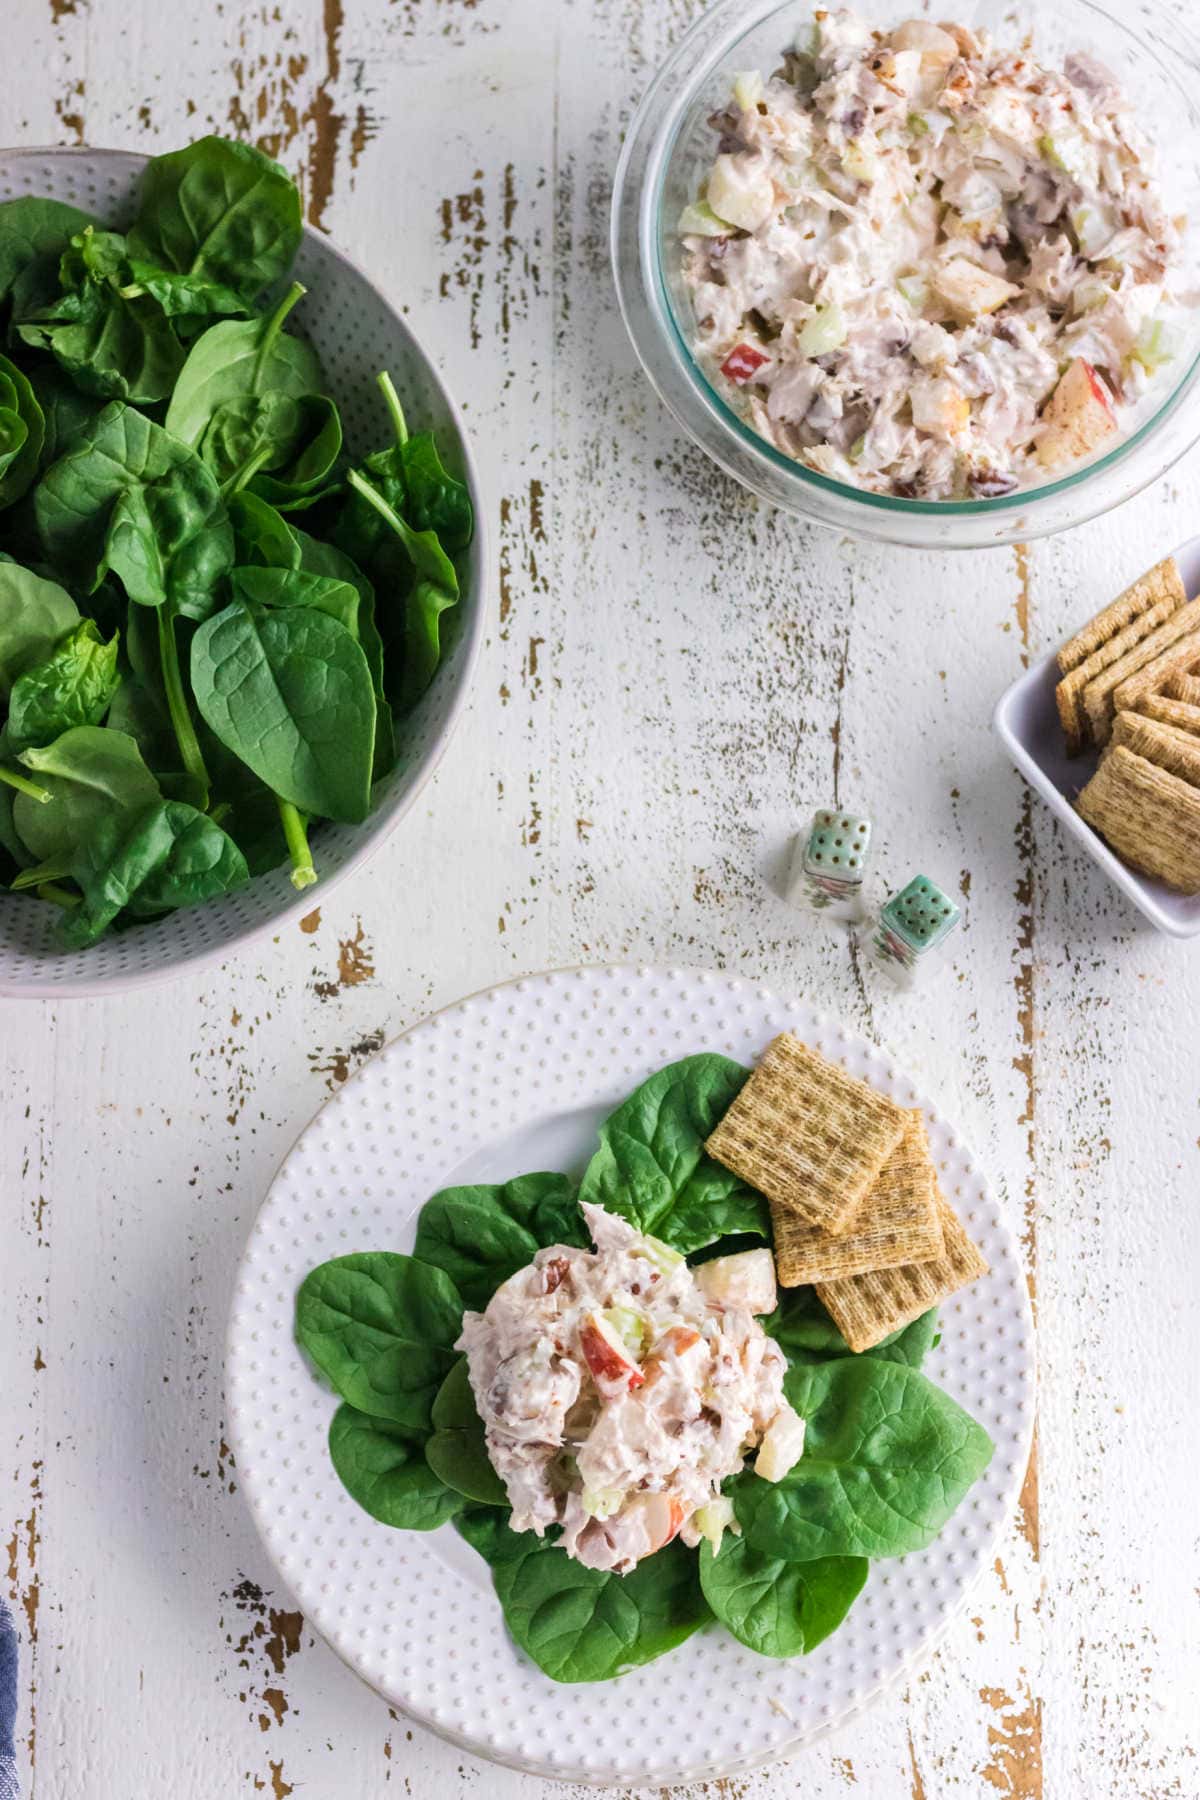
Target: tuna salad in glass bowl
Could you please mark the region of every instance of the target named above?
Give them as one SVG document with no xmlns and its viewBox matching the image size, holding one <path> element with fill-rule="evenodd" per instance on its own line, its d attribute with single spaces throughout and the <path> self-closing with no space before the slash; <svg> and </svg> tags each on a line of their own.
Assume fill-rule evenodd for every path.
<svg viewBox="0 0 1200 1800">
<path fill-rule="evenodd" d="M 647 372 L 680 423 L 727 471 L 777 505 L 859 535 L 947 547 L 1008 542 L 1064 528 L 1112 507 L 1163 473 L 1200 433 L 1189 398 L 1200 374 L 1200 293 L 1190 217 L 1200 218 L 1200 115 L 1193 99 L 1198 62 L 1157 0 L 1145 0 L 1119 24 L 1085 0 L 1062 0 L 1026 20 L 984 0 L 935 23 L 878 0 L 851 11 L 727 1 L 702 18 L 658 75 L 628 135 L 614 196 L 614 257 L 625 319 Z"/>
</svg>

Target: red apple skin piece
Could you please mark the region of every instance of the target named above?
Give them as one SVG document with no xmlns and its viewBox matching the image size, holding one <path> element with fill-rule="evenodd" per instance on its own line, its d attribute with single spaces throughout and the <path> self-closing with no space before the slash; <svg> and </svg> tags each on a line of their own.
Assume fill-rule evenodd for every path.
<svg viewBox="0 0 1200 1800">
<path fill-rule="evenodd" d="M 652 1547 L 651 1553 L 662 1548 L 676 1536 L 687 1516 L 683 1505 L 676 1499 L 666 1495 L 657 1494 L 645 1496 L 645 1520 Z"/>
<path fill-rule="evenodd" d="M 639 1366 L 628 1354 L 614 1331 L 594 1312 L 582 1321 L 579 1336 L 580 1350 L 594 1379 L 605 1386 L 623 1386 L 632 1391 L 643 1384 L 645 1377 Z"/>
<path fill-rule="evenodd" d="M 737 344 L 721 365 L 721 373 L 728 379 L 741 385 L 751 378 L 758 369 L 769 361 L 769 357 L 748 344 Z"/>
</svg>

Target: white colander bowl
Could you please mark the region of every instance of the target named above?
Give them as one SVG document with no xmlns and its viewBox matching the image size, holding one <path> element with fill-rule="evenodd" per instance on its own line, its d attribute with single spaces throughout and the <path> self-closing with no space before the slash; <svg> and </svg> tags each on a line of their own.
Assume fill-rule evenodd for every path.
<svg viewBox="0 0 1200 1800">
<path fill-rule="evenodd" d="M 350 454 L 364 453 L 386 441 L 388 421 L 374 381 L 379 369 L 390 370 L 413 428 L 433 430 L 446 464 L 467 483 L 475 510 L 476 536 L 459 564 L 462 599 L 443 619 L 446 652 L 433 684 L 410 714 L 396 722 L 397 766 L 380 786 L 370 818 L 358 826 L 322 824 L 311 834 L 320 882 L 298 894 L 285 867 L 260 877 L 238 893 L 108 937 L 83 952 L 66 952 L 56 943 L 54 907 L 0 890 L 0 997 L 49 997 L 119 992 L 169 977 L 187 966 L 224 959 L 239 946 L 318 905 L 331 886 L 367 859 L 407 811 L 436 765 L 462 712 L 485 629 L 487 555 L 480 484 L 457 407 L 408 325 L 366 275 L 319 235 L 306 229 L 295 266 L 296 277 L 308 288 L 297 322 L 322 359 L 330 393 L 338 401 Z M 0 150 L 0 201 L 33 193 L 67 201 L 118 229 L 130 222 L 146 157 L 132 152 L 78 149 Z"/>
</svg>

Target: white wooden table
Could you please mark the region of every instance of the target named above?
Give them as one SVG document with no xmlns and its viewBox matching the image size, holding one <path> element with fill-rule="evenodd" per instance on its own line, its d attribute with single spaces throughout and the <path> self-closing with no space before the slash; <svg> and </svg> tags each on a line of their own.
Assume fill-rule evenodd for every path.
<svg viewBox="0 0 1200 1800">
<path fill-rule="evenodd" d="M 1024 662 L 1197 525 L 1200 457 L 1106 522 L 1029 550 L 951 558 L 857 546 L 768 513 L 680 439 L 636 369 L 615 309 L 606 252 L 608 188 L 624 125 L 653 64 L 693 10 L 688 0 L 297 0 L 216 6 L 169 0 L 6 0 L 0 141 L 171 148 L 207 130 L 243 133 L 281 157 L 304 183 L 308 212 L 396 295 L 466 405 L 485 471 L 497 551 L 492 628 L 471 708 L 434 783 L 372 864 L 294 927 L 220 968 L 123 1001 L 0 1006 L 0 1573 L 25 1634 L 24 1780 L 37 1800 L 292 1795 L 309 1800 L 526 1800 L 569 1792 L 474 1762 L 385 1708 L 312 1634 L 277 1587 L 244 1508 L 222 1428 L 222 1342 L 233 1267 L 280 1156 L 322 1100 L 386 1039 L 463 993 L 543 966 L 632 958 L 731 968 L 815 1001 L 888 1044 L 980 1150 L 1022 1235 L 1040 1324 L 1041 1428 L 1019 1519 L 967 1613 L 914 1684 L 789 1766 L 702 1790 L 723 1799 L 1186 1800 L 1200 1792 L 1196 1509 L 1200 1368 L 1200 952 L 1154 937 L 1064 839 L 1000 757 L 988 725 L 993 700 Z M 961 895 L 968 916 L 947 975 L 930 998 L 885 996 L 839 942 L 787 911 L 772 886 L 797 817 L 834 798 L 875 815 L 896 885 L 919 867 Z"/>
</svg>

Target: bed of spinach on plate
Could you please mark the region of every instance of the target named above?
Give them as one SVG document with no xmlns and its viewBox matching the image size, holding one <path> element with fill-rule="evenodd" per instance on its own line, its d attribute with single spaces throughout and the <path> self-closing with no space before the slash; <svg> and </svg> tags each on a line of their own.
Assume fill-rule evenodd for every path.
<svg viewBox="0 0 1200 1800">
<path fill-rule="evenodd" d="M 215 898 L 289 859 L 297 888 L 317 879 L 308 828 L 320 820 L 360 823 L 395 759 L 394 725 L 430 685 L 442 655 L 442 618 L 460 597 L 454 558 L 471 542 L 474 516 L 465 486 L 444 468 L 431 433 L 409 433 L 391 377 L 378 377 L 389 429 L 386 444 L 356 465 L 344 451 L 340 410 L 303 331 L 302 286 L 287 279 L 303 233 L 298 192 L 283 170 L 254 148 L 211 136 L 148 164 L 133 225 L 124 235 L 60 201 L 28 196 L 0 204 L 0 884 L 58 906 L 64 942 L 82 949 L 106 931 Z M 344 1426 L 340 1467 L 358 1467 L 369 1447 L 365 1428 Z M 396 1454 L 375 1446 L 389 1474 L 379 1491 L 404 1490 Z"/>
<path fill-rule="evenodd" d="M 766 1202 L 706 1156 L 704 1140 L 749 1073 L 724 1057 L 700 1054 L 668 1066 L 643 1083 L 600 1127 L 600 1142 L 577 1188 L 566 1176 L 542 1171 L 497 1184 L 447 1188 L 421 1208 L 413 1257 L 378 1251 L 336 1258 L 309 1273 L 296 1298 L 298 1343 L 343 1400 L 330 1428 L 330 1453 L 344 1487 L 370 1515 L 388 1525 L 424 1531 L 449 1521 L 486 1561 L 513 1641 L 552 1679 L 569 1683 L 607 1679 L 662 1654 L 714 1619 L 758 1654 L 784 1659 L 811 1651 L 840 1625 L 867 1580 L 870 1562 L 928 1546 L 988 1463 L 994 1446 L 982 1427 L 920 1371 L 936 1340 L 936 1313 L 928 1313 L 868 1352 L 853 1355 L 812 1288 L 781 1289 L 778 1308 L 762 1322 L 787 1356 L 786 1396 L 807 1422 L 805 1453 L 783 1481 L 767 1483 L 747 1468 L 726 1483 L 740 1532 L 727 1532 L 717 1552 L 673 1542 L 624 1576 L 582 1567 L 549 1537 L 511 1531 L 506 1494 L 490 1462 L 464 1359 L 453 1351 L 464 1309 L 483 1309 L 496 1289 L 550 1243 L 587 1244 L 578 1200 L 600 1203 L 697 1260 L 771 1237 Z"/>
</svg>

